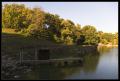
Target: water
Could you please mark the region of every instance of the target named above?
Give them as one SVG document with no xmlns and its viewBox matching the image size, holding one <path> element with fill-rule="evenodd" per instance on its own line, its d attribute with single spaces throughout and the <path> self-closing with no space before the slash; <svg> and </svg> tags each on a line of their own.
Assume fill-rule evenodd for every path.
<svg viewBox="0 0 120 81">
<path fill-rule="evenodd" d="M 85 56 L 84 59 L 85 59 L 83 65 L 75 65 L 60 67 L 50 64 L 49 66 L 49 64 L 45 64 L 37 66 L 30 72 L 29 72 L 22 76 L 22 79 L 31 80 L 36 80 L 45 79 L 49 80 L 53 79 L 52 80 L 56 79 L 60 80 L 58 79 L 118 79 L 118 48 L 113 48 L 101 47 L 103 48 L 99 48 L 99 54 L 92 54 L 92 53 Z"/>
<path fill-rule="evenodd" d="M 99 55 L 96 60 L 95 60 L 94 56 L 88 57 L 92 59 L 91 60 L 90 59 L 88 64 L 88 61 L 85 65 L 84 67 L 83 65 L 83 69 L 65 78 L 68 79 L 117 79 L 118 77 L 118 49 L 116 48 L 112 48 L 111 50 L 105 53 L 101 52 L 103 53 L 100 53 L 100 57 Z M 97 62 L 96 65 L 93 61 L 92 63 L 92 60 L 96 61 Z"/>
</svg>

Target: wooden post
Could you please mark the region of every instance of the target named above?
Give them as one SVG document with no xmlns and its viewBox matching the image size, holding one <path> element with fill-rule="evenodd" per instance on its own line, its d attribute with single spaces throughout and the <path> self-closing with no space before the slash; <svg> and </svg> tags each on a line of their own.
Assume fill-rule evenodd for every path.
<svg viewBox="0 0 120 81">
<path fill-rule="evenodd" d="M 35 60 L 37 61 L 38 60 L 37 53 L 37 47 L 35 50 Z"/>
<path fill-rule="evenodd" d="M 20 63 L 22 63 L 22 49 L 20 49 Z"/>
</svg>

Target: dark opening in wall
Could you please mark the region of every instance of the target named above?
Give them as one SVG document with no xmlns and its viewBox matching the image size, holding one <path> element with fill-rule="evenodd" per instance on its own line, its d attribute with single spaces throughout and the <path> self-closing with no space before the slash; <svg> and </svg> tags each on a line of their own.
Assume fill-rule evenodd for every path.
<svg viewBox="0 0 120 81">
<path fill-rule="evenodd" d="M 38 52 L 38 60 L 46 60 L 50 59 L 50 50 L 48 49 L 39 49 Z"/>
</svg>

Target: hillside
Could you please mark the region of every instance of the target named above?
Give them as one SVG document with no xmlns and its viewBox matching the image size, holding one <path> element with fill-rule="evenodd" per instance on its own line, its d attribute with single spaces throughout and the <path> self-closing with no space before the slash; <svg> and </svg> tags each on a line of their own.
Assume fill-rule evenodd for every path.
<svg viewBox="0 0 120 81">
<path fill-rule="evenodd" d="M 38 39 L 40 40 L 31 37 L 27 37 L 21 34 L 16 32 L 12 29 L 8 29 L 4 28 L 3 30 L 2 28 L 2 46 L 13 48 L 17 48 L 16 49 L 23 46 L 33 46 L 46 45 L 44 46 L 56 45 L 56 44 L 47 40 L 42 39 Z"/>
</svg>

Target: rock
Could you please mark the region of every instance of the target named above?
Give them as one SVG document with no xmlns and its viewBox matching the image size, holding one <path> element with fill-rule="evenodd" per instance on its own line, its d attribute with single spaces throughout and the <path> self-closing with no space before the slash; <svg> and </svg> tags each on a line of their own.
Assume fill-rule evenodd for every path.
<svg viewBox="0 0 120 81">
<path fill-rule="evenodd" d="M 26 71 L 29 72 L 33 70 L 29 69 Z"/>
<path fill-rule="evenodd" d="M 5 73 L 7 77 L 9 75 L 11 75 L 9 73 Z"/>
<path fill-rule="evenodd" d="M 19 78 L 20 76 L 19 75 L 15 75 L 14 78 Z"/>
</svg>

